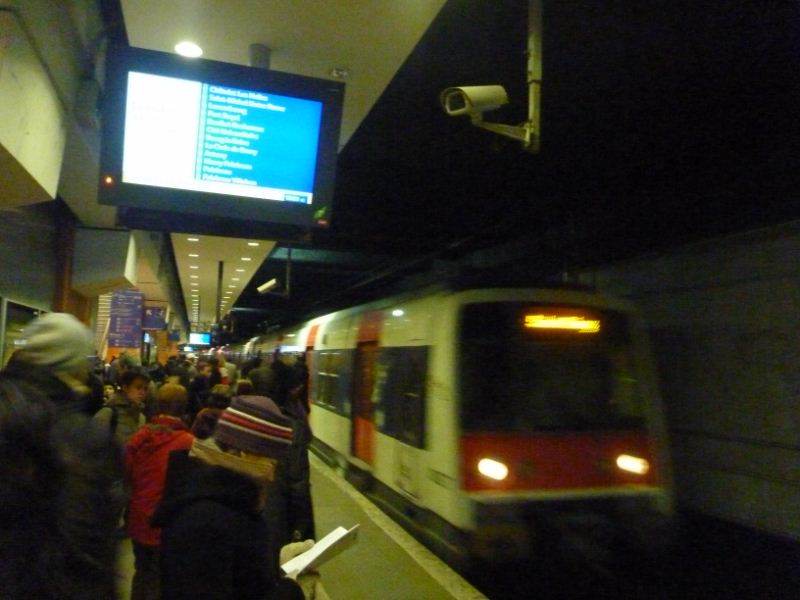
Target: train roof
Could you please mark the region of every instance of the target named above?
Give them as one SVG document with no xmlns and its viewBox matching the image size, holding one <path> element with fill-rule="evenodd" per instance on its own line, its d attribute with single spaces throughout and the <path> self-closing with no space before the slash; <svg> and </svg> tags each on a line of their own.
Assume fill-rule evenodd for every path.
<svg viewBox="0 0 800 600">
<path fill-rule="evenodd" d="M 334 312 L 370 305 L 391 299 L 395 301 L 416 298 L 436 293 L 459 292 L 477 289 L 528 289 L 537 288 L 579 291 L 591 293 L 596 291 L 594 286 L 575 281 L 559 280 L 555 278 L 526 279 L 509 272 L 493 273 L 485 271 L 465 271 L 459 268 L 458 272 L 443 273 L 439 270 L 415 274 L 395 281 L 390 284 L 362 290 L 350 294 L 344 293 L 334 302 L 327 303 L 293 321 L 274 325 L 267 330 L 274 331 L 293 327 L 315 318 Z"/>
</svg>

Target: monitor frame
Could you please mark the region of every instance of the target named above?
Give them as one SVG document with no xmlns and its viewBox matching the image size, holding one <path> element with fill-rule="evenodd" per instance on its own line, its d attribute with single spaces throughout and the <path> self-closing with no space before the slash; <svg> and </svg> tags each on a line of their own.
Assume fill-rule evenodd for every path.
<svg viewBox="0 0 800 600">
<path fill-rule="evenodd" d="M 236 232 L 249 223 L 255 231 L 283 232 L 288 236 L 315 228 L 325 228 L 330 226 L 344 95 L 344 84 L 340 82 L 202 59 L 190 59 L 171 54 L 131 47 L 116 47 L 109 51 L 103 105 L 103 119 L 98 202 L 119 207 L 118 220 L 135 228 L 140 220 L 146 222 L 149 229 L 168 230 L 185 215 L 194 225 L 194 232 L 211 234 Z M 322 109 L 314 177 L 312 204 L 251 198 L 236 195 L 169 188 L 122 182 L 122 176 L 128 75 L 131 71 L 177 78 L 263 93 L 287 96 L 321 102 Z M 151 212 L 161 217 L 149 220 L 146 213 Z M 242 231 L 240 236 L 248 237 L 252 232 Z"/>
</svg>

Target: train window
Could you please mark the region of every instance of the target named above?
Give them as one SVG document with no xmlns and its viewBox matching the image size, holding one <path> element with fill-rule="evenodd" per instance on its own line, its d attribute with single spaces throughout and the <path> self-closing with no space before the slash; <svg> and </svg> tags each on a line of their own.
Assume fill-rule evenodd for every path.
<svg viewBox="0 0 800 600">
<path fill-rule="evenodd" d="M 505 431 L 623 429 L 643 427 L 642 401 L 634 370 L 633 354 L 625 315 L 611 311 L 590 311 L 565 307 L 539 306 L 517 303 L 470 304 L 463 309 L 459 337 L 461 410 L 462 426 L 465 431 Z M 575 315 L 584 322 L 592 321 L 591 331 L 562 326 L 530 328 L 528 315 L 557 315 L 557 320 Z"/>
<path fill-rule="evenodd" d="M 376 404 L 376 424 L 381 432 L 396 438 L 410 445 L 421 448 L 425 447 L 425 392 L 427 371 L 428 347 L 424 346 L 415 347 L 390 347 L 381 349 L 378 360 L 373 400 Z"/>
<path fill-rule="evenodd" d="M 313 384 L 314 396 L 313 401 L 317 404 L 330 408 L 341 414 L 349 415 L 350 407 L 350 401 L 349 397 L 351 381 L 353 354 L 352 350 L 313 351 L 314 379 Z"/>
</svg>

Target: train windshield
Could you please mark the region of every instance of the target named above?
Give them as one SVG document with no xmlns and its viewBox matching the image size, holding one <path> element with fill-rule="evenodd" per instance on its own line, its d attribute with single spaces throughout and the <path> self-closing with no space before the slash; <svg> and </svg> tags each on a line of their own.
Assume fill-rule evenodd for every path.
<svg viewBox="0 0 800 600">
<path fill-rule="evenodd" d="M 460 349 L 460 387 L 462 428 L 466 432 L 512 431 L 516 432 L 612 429 L 637 429 L 643 427 L 643 406 L 640 387 L 635 374 L 634 359 L 627 319 L 622 313 L 566 306 L 542 305 L 526 303 L 482 303 L 466 305 L 462 311 L 459 343 Z"/>
</svg>

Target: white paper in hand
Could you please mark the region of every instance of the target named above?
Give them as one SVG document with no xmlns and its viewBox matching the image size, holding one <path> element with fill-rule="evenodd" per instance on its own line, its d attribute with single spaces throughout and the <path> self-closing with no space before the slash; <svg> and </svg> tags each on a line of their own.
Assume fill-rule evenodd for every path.
<svg viewBox="0 0 800 600">
<path fill-rule="evenodd" d="M 357 540 L 358 524 L 349 529 L 339 526 L 317 542 L 311 549 L 295 557 L 280 566 L 285 573 L 294 573 L 301 574 L 305 571 L 315 569 L 354 544 Z"/>
</svg>

